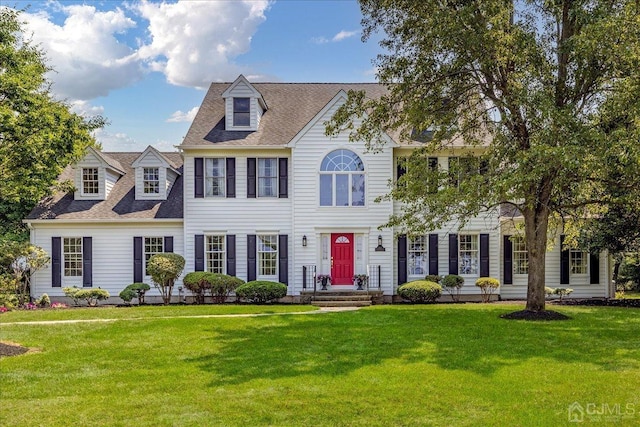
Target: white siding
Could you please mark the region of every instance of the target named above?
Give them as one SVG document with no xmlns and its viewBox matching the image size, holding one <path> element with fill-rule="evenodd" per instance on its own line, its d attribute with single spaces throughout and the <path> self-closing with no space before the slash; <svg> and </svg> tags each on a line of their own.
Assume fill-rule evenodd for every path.
<svg viewBox="0 0 640 427">
<path fill-rule="evenodd" d="M 75 172 L 75 182 L 74 184 L 76 188 L 74 195 L 75 200 L 105 200 L 105 183 L 106 179 L 104 166 L 102 161 L 89 151 L 83 160 L 74 166 Z M 96 194 L 83 195 L 82 190 L 82 168 L 98 168 L 99 192 Z"/>
<path fill-rule="evenodd" d="M 225 99 L 225 118 L 226 130 L 236 130 L 240 131 L 257 130 L 262 114 L 262 109 L 258 101 L 255 90 L 251 87 L 243 82 L 239 82 L 233 89 L 230 94 L 231 96 Z M 250 98 L 250 127 L 233 127 L 233 97 L 242 98 Z"/>
<path fill-rule="evenodd" d="M 133 282 L 133 236 L 149 237 L 174 236 L 174 252 L 183 255 L 183 228 L 181 223 L 118 223 L 114 222 L 101 224 L 92 223 L 78 224 L 57 224 L 52 220 L 50 224 L 34 224 L 31 233 L 31 242 L 47 251 L 51 256 L 51 237 L 92 237 L 92 252 L 93 286 L 108 290 L 112 297 L 116 297 L 125 287 Z M 45 268 L 35 273 L 32 282 L 32 296 L 37 297 L 45 293 L 52 297 L 64 296 L 62 288 L 52 287 L 52 272 L 50 264 Z M 82 278 L 70 279 L 62 276 L 62 287 L 76 285 L 82 287 Z M 147 282 L 152 288 L 148 295 L 159 295 L 158 291 L 153 288 L 152 282 Z M 121 302 L 118 297 L 111 302 Z"/>
<path fill-rule="evenodd" d="M 116 173 L 114 173 L 108 170 L 105 170 L 105 197 L 106 199 L 109 195 L 113 187 L 117 181 L 120 177 L 120 175 Z"/>
<path fill-rule="evenodd" d="M 167 168 L 167 165 L 164 161 L 157 157 L 153 150 L 149 150 L 133 164 L 137 167 L 135 167 L 135 196 L 136 200 L 166 200 L 167 195 L 177 176 L 176 173 Z M 159 168 L 159 172 L 160 190 L 159 194 L 144 194 L 144 167 L 150 168 L 155 167 Z"/>
</svg>

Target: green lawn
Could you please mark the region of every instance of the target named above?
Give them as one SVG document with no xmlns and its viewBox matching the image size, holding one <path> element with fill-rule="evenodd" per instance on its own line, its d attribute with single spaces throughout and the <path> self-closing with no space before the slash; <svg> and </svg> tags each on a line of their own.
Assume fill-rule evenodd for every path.
<svg viewBox="0 0 640 427">
<path fill-rule="evenodd" d="M 640 338 L 640 312 L 634 309 L 602 307 L 552 307 L 572 317 L 571 321 L 544 323 L 502 320 L 497 316 L 522 307 L 498 304 L 377 306 L 353 312 L 232 318 L 159 318 L 162 308 L 127 309 L 149 319 L 43 325 L 6 325 L 9 321 L 44 318 L 44 312 L 2 314 L 0 322 L 0 339 L 38 348 L 41 352 L 0 359 L 0 426 L 130 426 L 212 426 L 216 425 L 353 426 L 439 425 L 444 426 L 568 426 L 568 406 L 576 402 L 589 411 L 584 420 L 593 424 L 640 425 Z M 195 307 L 168 307 L 172 317 L 183 310 L 191 316 Z M 262 310 L 247 306 L 237 306 L 246 310 Z M 75 310 L 61 312 L 72 316 Z"/>
</svg>

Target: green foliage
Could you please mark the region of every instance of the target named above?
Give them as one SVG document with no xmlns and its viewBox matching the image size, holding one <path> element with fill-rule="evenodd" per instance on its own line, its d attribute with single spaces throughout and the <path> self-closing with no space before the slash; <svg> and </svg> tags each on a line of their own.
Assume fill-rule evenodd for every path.
<svg viewBox="0 0 640 427">
<path fill-rule="evenodd" d="M 134 298 L 138 298 L 138 304 L 144 304 L 144 298 L 145 294 L 150 288 L 149 284 L 143 283 L 133 283 L 128 285 L 124 290 L 120 292 L 119 297 L 127 303 L 130 303 Z"/>
<path fill-rule="evenodd" d="M 560 297 L 560 301 L 562 301 L 564 297 L 570 295 L 573 291 L 573 289 L 569 288 L 557 288 L 554 290 L 554 294 L 558 295 Z"/>
<path fill-rule="evenodd" d="M 147 266 L 147 270 L 153 281 L 155 287 L 159 289 L 162 296 L 163 301 L 165 305 L 170 303 L 173 288 L 175 281 L 180 275 L 184 269 L 185 261 L 181 255 L 173 253 L 160 253 L 152 256 L 149 260 Z"/>
<path fill-rule="evenodd" d="M 108 291 L 100 288 L 84 288 L 78 289 L 75 293 L 75 297 L 79 300 L 85 300 L 90 307 L 94 307 L 97 306 L 99 301 L 109 299 L 110 295 Z"/>
<path fill-rule="evenodd" d="M 0 8 L 0 68 L 2 72 L 0 80 L 0 133 L 2 140 L 0 147 L 0 234 L 10 233 L 24 241 L 28 236 L 21 221 L 40 200 L 50 194 L 59 175 L 65 166 L 81 158 L 87 147 L 96 145 L 91 132 L 103 126 L 105 122 L 101 117 L 86 119 L 71 112 L 68 105 L 52 98 L 45 73 L 51 70 L 47 67 L 43 52 L 30 41 L 22 26 L 20 12 L 10 8 Z"/>
<path fill-rule="evenodd" d="M 133 290 L 127 287 L 119 293 L 119 296 L 125 303 L 130 304 L 133 299 L 137 296 L 137 293 Z"/>
<path fill-rule="evenodd" d="M 0 239 L 0 282 L 1 280 L 0 289 L 6 292 L 14 292 L 18 297 L 21 304 L 28 302 L 30 298 L 30 284 L 32 275 L 37 271 L 45 267 L 50 261 L 48 254 L 43 249 L 28 242 L 5 239 Z"/>
<path fill-rule="evenodd" d="M 476 280 L 475 286 L 479 287 L 481 291 L 482 301 L 486 303 L 491 301 L 491 297 L 494 292 L 499 288 L 500 284 L 498 279 L 490 277 L 481 277 Z"/>
<path fill-rule="evenodd" d="M 244 284 L 245 282 L 237 277 L 228 275 L 211 273 L 210 284 L 210 291 L 214 303 L 222 304 L 225 303 L 230 294 L 236 290 L 240 286 Z M 286 288 L 285 290 L 285 296 L 286 294 Z"/>
<path fill-rule="evenodd" d="M 51 305 L 51 301 L 49 296 L 47 295 L 49 294 L 44 293 L 35 301 L 36 305 L 42 308 L 48 307 Z"/>
<path fill-rule="evenodd" d="M 78 297 L 78 293 L 81 289 L 76 286 L 72 286 L 74 287 L 63 287 L 62 289 L 66 297 L 72 299 L 75 306 L 78 306 L 80 302 L 81 297 Z"/>
<path fill-rule="evenodd" d="M 523 217 L 530 272 L 544 268 L 548 229 L 554 229 L 561 217 L 588 218 L 612 203 L 633 200 L 640 187 L 640 119 L 640 66 L 640 30 L 637 1 L 606 2 L 540 2 L 516 8 L 516 3 L 497 0 L 458 2 L 395 0 L 360 0 L 364 41 L 379 30 L 383 35 L 381 44 L 385 52 L 375 59 L 377 79 L 389 89 L 382 97 L 370 97 L 362 91 L 349 91 L 347 100 L 327 124 L 326 131 L 329 136 L 348 131 L 350 140 L 366 142 L 372 150 L 380 150 L 384 143 L 383 132 L 397 134 L 402 142 L 429 131 L 430 137 L 412 152 L 401 185 L 393 186 L 386 198 L 402 203 L 403 209 L 386 223 L 414 234 L 423 234 L 455 219 L 461 226 L 482 212 L 497 215 L 495 208 L 506 205 L 516 209 Z M 469 145 L 468 155 L 478 160 L 459 162 L 454 180 L 448 170 L 430 167 L 428 156 L 462 142 Z M 544 310 L 544 276 L 533 276 L 529 283 L 527 310 Z M 634 196 L 623 199 L 610 190 L 613 183 Z M 476 162 L 479 168 L 465 167 Z"/>
<path fill-rule="evenodd" d="M 274 301 L 285 296 L 287 291 L 287 286 L 279 282 L 263 281 L 250 281 L 236 288 L 235 292 L 237 297 L 248 302 L 258 304 L 262 304 Z"/>
<path fill-rule="evenodd" d="M 18 298 L 15 293 L 0 293 L 0 307 L 4 307 L 10 310 L 14 309 L 20 305 Z"/>
<path fill-rule="evenodd" d="M 548 298 L 549 297 L 555 294 L 555 289 L 550 287 L 545 287 L 545 294 Z"/>
<path fill-rule="evenodd" d="M 211 273 L 200 271 L 196 272 L 191 272 L 185 275 L 182 281 L 185 288 L 191 291 L 194 296 L 194 300 L 196 304 L 203 304 L 205 297 L 205 292 L 211 288 Z"/>
<path fill-rule="evenodd" d="M 427 275 L 425 278 L 426 281 L 434 282 L 439 284 L 443 278 L 443 276 L 437 275 Z"/>
<path fill-rule="evenodd" d="M 464 283 L 464 278 L 458 275 L 451 274 L 444 277 L 441 284 L 444 290 L 449 293 L 452 298 L 454 302 L 459 302 L 460 298 L 460 290 Z"/>
<path fill-rule="evenodd" d="M 439 284 L 425 280 L 419 280 L 404 284 L 398 288 L 398 295 L 404 299 L 409 301 L 412 303 L 433 303 L 441 296 L 442 288 Z"/>
</svg>

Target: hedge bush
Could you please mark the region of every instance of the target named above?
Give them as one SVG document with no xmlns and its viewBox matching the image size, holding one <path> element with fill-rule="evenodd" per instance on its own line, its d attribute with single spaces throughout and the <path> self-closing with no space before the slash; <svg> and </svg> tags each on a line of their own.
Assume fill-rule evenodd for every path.
<svg viewBox="0 0 640 427">
<path fill-rule="evenodd" d="M 498 279 L 490 277 L 482 277 L 477 279 L 475 285 L 481 289 L 482 302 L 490 302 L 492 293 L 499 288 L 500 284 Z"/>
<path fill-rule="evenodd" d="M 164 304 L 167 305 L 170 303 L 175 280 L 179 277 L 183 270 L 185 265 L 185 259 L 181 255 L 173 253 L 159 253 L 151 257 L 147 264 L 147 269 L 148 273 L 152 278 L 155 287 L 160 291 Z"/>
<path fill-rule="evenodd" d="M 209 289 L 214 303 L 222 304 L 227 301 L 228 296 L 240 286 L 244 284 L 245 282 L 237 277 L 223 274 L 210 273 L 210 287 Z M 286 295 L 286 285 L 285 290 L 283 296 Z"/>
<path fill-rule="evenodd" d="M 79 306 L 80 304 L 80 299 L 82 299 L 77 296 L 77 294 L 81 289 L 76 286 L 72 286 L 74 287 L 63 287 L 63 291 L 66 297 L 71 298 L 73 301 L 75 306 Z"/>
<path fill-rule="evenodd" d="M 128 285 L 124 290 L 120 292 L 119 297 L 124 301 L 129 304 L 134 298 L 138 298 L 138 304 L 144 304 L 144 298 L 145 294 L 150 288 L 149 284 L 143 283 L 133 283 Z"/>
<path fill-rule="evenodd" d="M 238 287 L 235 291 L 236 295 L 240 300 L 244 300 L 251 303 L 260 304 L 274 301 L 285 296 L 287 291 L 287 286 L 279 282 L 263 281 L 250 281 Z"/>
<path fill-rule="evenodd" d="M 110 296 L 109 292 L 100 288 L 87 288 L 83 289 L 79 289 L 75 294 L 75 297 L 79 300 L 84 299 L 90 307 L 94 307 L 98 305 L 98 301 L 108 299 Z"/>
<path fill-rule="evenodd" d="M 434 282 L 423 280 L 408 282 L 398 288 L 398 295 L 404 299 L 414 303 L 433 303 L 442 295 L 442 287 L 438 284 Z"/>
<path fill-rule="evenodd" d="M 210 281 L 212 273 L 205 272 L 201 271 L 191 272 L 185 275 L 183 279 L 183 283 L 184 287 L 193 293 L 195 304 L 203 304 L 205 297 L 205 291 L 210 290 L 211 286 L 211 281 Z"/>
<path fill-rule="evenodd" d="M 440 283 L 443 278 L 443 277 L 439 275 L 434 275 L 430 274 L 425 277 L 426 282 L 427 281 L 433 282 L 439 284 L 441 284 Z"/>
<path fill-rule="evenodd" d="M 445 290 L 449 293 L 453 300 L 453 301 L 458 302 L 460 299 L 460 290 L 464 283 L 464 278 L 458 275 L 451 274 L 444 277 L 441 284 L 444 290 Z"/>
</svg>

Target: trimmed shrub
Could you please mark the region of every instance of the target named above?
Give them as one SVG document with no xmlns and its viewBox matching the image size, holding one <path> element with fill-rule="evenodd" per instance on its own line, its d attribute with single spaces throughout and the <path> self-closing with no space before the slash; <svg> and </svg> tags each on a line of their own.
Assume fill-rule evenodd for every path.
<svg viewBox="0 0 640 427">
<path fill-rule="evenodd" d="M 110 296 L 109 291 L 98 288 L 88 288 L 84 289 L 79 289 L 75 294 L 76 299 L 84 299 L 90 307 L 94 307 L 98 305 L 98 301 L 108 299 Z"/>
<path fill-rule="evenodd" d="M 211 289 L 211 277 L 212 273 L 199 271 L 197 272 L 191 272 L 184 276 L 183 280 L 183 284 L 185 288 L 192 292 L 196 304 L 203 304 L 205 297 L 205 291 Z"/>
<path fill-rule="evenodd" d="M 438 284 L 434 282 L 423 280 L 408 282 L 398 288 L 398 295 L 404 299 L 409 301 L 412 303 L 433 303 L 442 295 L 442 287 Z"/>
<path fill-rule="evenodd" d="M 12 310 L 18 307 L 19 303 L 19 299 L 18 299 L 17 295 L 16 295 L 12 293 L 6 293 L 8 294 L 1 293 L 0 296 L 0 307 L 4 307 L 8 310 Z"/>
<path fill-rule="evenodd" d="M 76 286 L 72 286 L 74 287 L 65 287 L 62 289 L 66 297 L 71 298 L 73 301 L 75 306 L 79 306 L 80 304 L 80 299 L 83 299 L 77 296 L 77 294 L 81 289 Z"/>
<path fill-rule="evenodd" d="M 425 280 L 428 281 L 439 284 L 443 278 L 442 276 L 438 275 L 430 275 L 432 274 L 425 276 Z"/>
<path fill-rule="evenodd" d="M 261 304 L 274 301 L 285 296 L 287 291 L 287 286 L 279 282 L 263 281 L 250 281 L 238 287 L 235 291 L 237 297 L 242 300 L 245 300 L 250 303 Z"/>
<path fill-rule="evenodd" d="M 460 290 L 464 283 L 464 278 L 458 275 L 451 274 L 444 277 L 441 284 L 444 290 L 449 293 L 452 298 L 454 302 L 459 302 L 460 298 Z"/>
<path fill-rule="evenodd" d="M 554 294 L 558 295 L 560 297 L 560 301 L 562 301 L 564 297 L 570 295 L 573 291 L 573 289 L 569 288 L 557 288 L 554 290 Z"/>
<path fill-rule="evenodd" d="M 35 304 L 42 308 L 43 308 L 47 307 L 51 305 L 50 297 L 45 293 L 43 294 L 42 294 L 40 298 L 36 299 Z"/>
<path fill-rule="evenodd" d="M 225 303 L 229 295 L 245 282 L 237 277 L 223 274 L 210 273 L 209 281 L 210 285 L 209 289 L 214 303 L 222 304 Z M 285 292 L 283 296 L 286 295 L 286 285 L 285 288 Z"/>
<path fill-rule="evenodd" d="M 161 253 L 152 256 L 149 260 L 147 266 L 147 270 L 153 281 L 155 286 L 160 291 L 164 304 L 168 305 L 170 302 L 175 281 L 183 271 L 185 264 L 185 259 L 181 255 L 173 253 Z"/>
<path fill-rule="evenodd" d="M 500 285 L 498 279 L 493 278 L 489 277 L 482 277 L 476 280 L 475 286 L 480 287 L 481 291 L 482 302 L 490 302 L 492 294 L 498 289 Z"/>
<path fill-rule="evenodd" d="M 550 287 L 545 287 L 545 295 L 546 297 L 550 297 L 555 294 L 555 289 Z"/>
<path fill-rule="evenodd" d="M 125 303 L 130 304 L 132 300 L 137 296 L 136 292 L 128 287 L 119 293 L 119 296 Z"/>
</svg>

